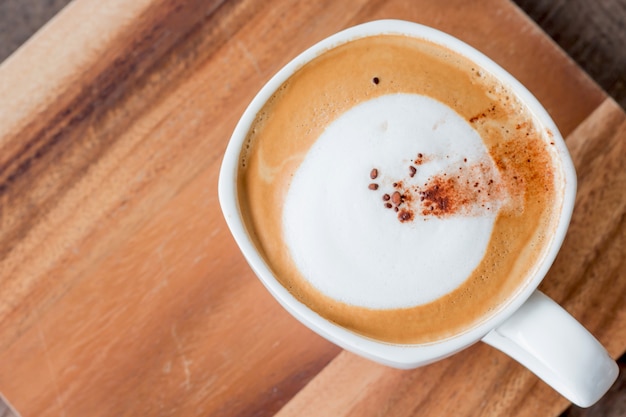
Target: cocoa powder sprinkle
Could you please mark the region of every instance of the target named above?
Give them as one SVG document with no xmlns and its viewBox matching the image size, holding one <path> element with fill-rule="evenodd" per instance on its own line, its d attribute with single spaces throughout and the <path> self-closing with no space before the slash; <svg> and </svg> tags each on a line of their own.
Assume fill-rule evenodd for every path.
<svg viewBox="0 0 626 417">
<path fill-rule="evenodd" d="M 398 213 L 398 218 L 401 222 L 405 222 L 411 220 L 413 216 L 412 217 L 412 213 L 406 210 L 403 210 Z"/>
</svg>

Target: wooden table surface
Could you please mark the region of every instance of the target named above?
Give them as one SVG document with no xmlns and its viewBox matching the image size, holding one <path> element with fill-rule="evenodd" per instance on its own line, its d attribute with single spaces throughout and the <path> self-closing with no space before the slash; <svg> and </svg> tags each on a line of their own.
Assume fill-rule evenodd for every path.
<svg viewBox="0 0 626 417">
<path fill-rule="evenodd" d="M 304 328 L 279 307 L 249 269 L 225 226 L 217 201 L 216 184 L 221 157 L 236 121 L 257 90 L 287 61 L 313 43 L 348 26 L 378 18 L 400 18 L 426 24 L 451 33 L 489 55 L 528 87 L 546 107 L 565 136 L 579 175 L 579 190 L 572 225 L 560 254 L 541 288 L 580 320 L 616 358 L 626 351 L 626 261 L 626 181 L 625 160 L 626 114 L 509 0 L 485 0 L 468 8 L 462 0 L 445 2 L 368 0 L 296 2 L 144 0 L 124 1 L 75 0 L 0 67 L 0 391 L 23 416 L 197 415 L 434 416 L 555 416 L 563 411 L 569 403 L 514 361 L 482 343 L 441 362 L 412 371 L 393 370 L 346 353 Z"/>
</svg>

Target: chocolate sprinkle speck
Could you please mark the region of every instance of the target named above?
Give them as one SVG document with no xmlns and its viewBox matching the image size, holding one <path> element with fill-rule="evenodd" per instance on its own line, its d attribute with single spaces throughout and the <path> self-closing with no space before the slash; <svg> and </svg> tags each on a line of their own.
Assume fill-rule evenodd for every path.
<svg viewBox="0 0 626 417">
<path fill-rule="evenodd" d="M 392 204 L 390 203 L 385 203 L 385 207 L 389 209 L 392 208 Z"/>
<path fill-rule="evenodd" d="M 372 82 L 376 85 L 378 85 L 380 81 L 381 80 L 377 77 L 374 77 L 372 80 Z"/>
<path fill-rule="evenodd" d="M 392 203 L 396 205 L 396 206 L 400 204 L 401 204 L 402 201 L 401 194 L 397 191 L 392 194 L 391 199 Z"/>
<path fill-rule="evenodd" d="M 391 198 L 389 194 L 384 194 L 382 198 L 384 200 L 382 201 L 387 201 Z"/>
<path fill-rule="evenodd" d="M 411 213 L 405 210 L 403 210 L 398 213 L 398 218 L 401 222 L 405 222 L 411 219 Z"/>
<path fill-rule="evenodd" d="M 371 190 L 377 190 L 378 188 L 378 184 L 372 183 L 370 184 L 369 184 L 368 188 Z"/>
<path fill-rule="evenodd" d="M 371 170 L 370 174 L 370 178 L 372 179 L 376 179 L 378 175 L 378 170 L 375 168 Z"/>
<path fill-rule="evenodd" d="M 409 168 L 410 172 L 410 177 L 414 177 L 414 174 L 415 176 L 417 170 L 416 169 L 414 166 L 410 166 Z"/>
</svg>

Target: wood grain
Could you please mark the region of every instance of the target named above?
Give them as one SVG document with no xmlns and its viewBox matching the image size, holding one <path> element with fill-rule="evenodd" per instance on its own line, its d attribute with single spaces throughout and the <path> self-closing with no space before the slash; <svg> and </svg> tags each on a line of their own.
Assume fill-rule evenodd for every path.
<svg viewBox="0 0 626 417">
<path fill-rule="evenodd" d="M 514 0 L 517 4 L 551 36 L 588 74 L 626 110 L 626 54 L 623 49 L 626 42 L 626 0 L 596 0 L 592 2 L 584 0 Z"/>
<path fill-rule="evenodd" d="M 224 2 L 168 0 L 114 1 L 74 0 L 49 25 L 0 66 L 0 367 L 0 390 L 24 416 L 72 415 L 271 415 L 296 409 L 317 386 L 325 390 L 321 400 L 351 413 L 432 414 L 453 410 L 463 416 L 478 406 L 491 416 L 515 411 L 520 415 L 552 415 L 568 404 L 511 360 L 481 344 L 432 366 L 405 373 L 383 368 L 344 352 L 305 329 L 279 307 L 252 274 L 229 235 L 217 204 L 216 183 L 222 152 L 240 114 L 261 85 L 288 60 L 313 43 L 347 26 L 378 18 L 404 18 L 442 29 L 477 47 L 517 76 L 545 105 L 564 134 L 576 133 L 569 139 L 586 165 L 581 172 L 591 181 L 578 206 L 587 207 L 590 194 L 600 198 L 607 211 L 591 213 L 598 224 L 581 219 L 573 229 L 572 257 L 556 263 L 573 274 L 553 273 L 546 281 L 546 291 L 563 303 L 617 355 L 626 349 L 624 308 L 602 279 L 589 283 L 591 273 L 613 278 L 617 290 L 624 282 L 623 265 L 615 254 L 623 238 L 624 195 L 612 188 L 601 188 L 601 177 L 614 186 L 622 184 L 622 174 L 604 169 L 620 161 L 621 142 L 605 124 L 624 130 L 620 114 L 603 92 L 509 1 L 486 0 L 464 10 L 464 2 L 390 1 L 310 2 L 277 0 L 269 4 L 246 0 Z M 605 114 L 598 128 L 583 126 Z M 600 294 L 608 292 L 612 304 L 601 302 Z M 603 131 L 593 146 L 586 141 Z M 339 386 L 324 382 L 347 381 Z"/>
</svg>

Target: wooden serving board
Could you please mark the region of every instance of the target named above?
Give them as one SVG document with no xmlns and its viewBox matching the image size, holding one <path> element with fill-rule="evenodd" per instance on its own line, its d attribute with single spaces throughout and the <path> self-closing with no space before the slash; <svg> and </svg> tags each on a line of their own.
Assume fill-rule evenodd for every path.
<svg viewBox="0 0 626 417">
<path fill-rule="evenodd" d="M 295 55 L 322 38 L 354 24 L 381 18 L 399 18 L 418 22 L 449 32 L 486 53 L 524 83 L 548 109 L 568 142 L 579 174 L 579 192 L 572 225 L 562 251 L 541 288 L 564 306 L 600 339 L 615 358 L 626 350 L 626 265 L 624 260 L 626 196 L 625 150 L 626 115 L 509 0 L 453 1 L 358 0 L 301 2 L 289 1 L 75 0 L 0 67 L 0 391 L 23 416 L 210 416 L 325 415 L 340 416 L 478 415 L 554 416 L 569 403 L 515 362 L 486 345 L 478 344 L 444 361 L 409 372 L 383 367 L 343 351 L 304 328 L 279 307 L 251 272 L 226 228 L 217 201 L 216 184 L 221 157 L 238 117 L 264 82 Z"/>
</svg>

